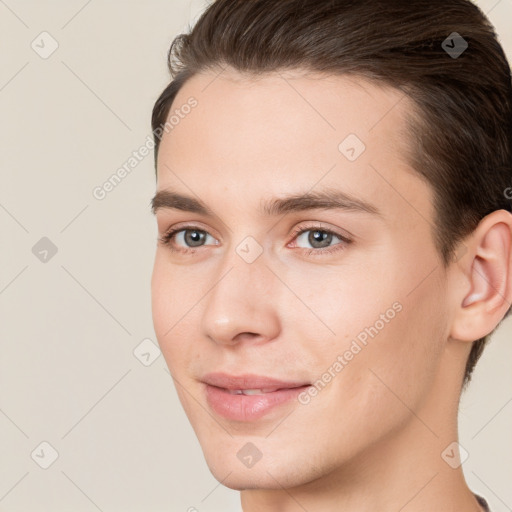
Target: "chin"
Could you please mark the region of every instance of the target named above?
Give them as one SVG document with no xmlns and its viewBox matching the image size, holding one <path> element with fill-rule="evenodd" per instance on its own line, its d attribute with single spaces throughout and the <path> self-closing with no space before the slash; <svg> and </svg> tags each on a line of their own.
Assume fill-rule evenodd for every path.
<svg viewBox="0 0 512 512">
<path fill-rule="evenodd" d="M 250 489 L 282 489 L 282 487 L 290 487 L 287 479 L 288 475 L 283 475 L 279 474 L 275 475 L 271 472 L 272 476 L 266 472 L 264 466 L 258 469 L 236 469 L 222 468 L 226 471 L 215 471 L 210 468 L 212 475 L 224 486 L 231 489 L 239 491 Z M 292 487 L 296 484 L 292 483 Z"/>
<path fill-rule="evenodd" d="M 230 457 L 226 455 L 232 450 L 228 448 L 221 456 L 219 452 L 206 454 L 206 462 L 211 473 L 223 486 L 239 491 L 247 489 L 278 489 L 295 487 L 316 479 L 319 475 L 305 473 L 305 468 L 314 474 L 313 468 L 308 468 L 306 462 L 290 461 L 283 453 L 283 461 L 263 456 L 260 460 L 251 467 L 246 467 L 236 456 Z"/>
</svg>

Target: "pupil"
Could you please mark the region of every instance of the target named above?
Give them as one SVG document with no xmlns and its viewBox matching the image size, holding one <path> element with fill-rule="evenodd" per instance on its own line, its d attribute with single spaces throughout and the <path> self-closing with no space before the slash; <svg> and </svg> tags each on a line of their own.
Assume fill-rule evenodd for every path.
<svg viewBox="0 0 512 512">
<path fill-rule="evenodd" d="M 316 242 L 325 242 L 327 239 L 327 245 L 328 245 L 331 239 L 332 235 L 325 232 L 326 231 L 321 231 L 317 230 L 312 232 L 309 238 L 309 242 L 314 246 Z"/>
<path fill-rule="evenodd" d="M 187 232 L 190 233 L 186 235 L 188 245 L 192 245 L 196 244 L 199 245 L 202 239 L 202 235 L 199 231 L 195 230 Z"/>
</svg>

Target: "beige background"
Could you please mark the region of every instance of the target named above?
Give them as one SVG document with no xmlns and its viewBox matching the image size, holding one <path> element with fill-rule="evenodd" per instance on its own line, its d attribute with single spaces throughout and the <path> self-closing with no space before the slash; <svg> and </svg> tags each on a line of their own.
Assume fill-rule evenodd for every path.
<svg viewBox="0 0 512 512">
<path fill-rule="evenodd" d="M 239 494 L 220 486 L 208 471 L 197 440 L 181 408 L 162 356 L 158 357 L 150 311 L 150 282 L 157 227 L 148 207 L 155 185 L 152 153 L 101 201 L 92 194 L 143 144 L 150 133 L 151 107 L 168 80 L 165 58 L 171 40 L 199 13 L 203 1 L 175 0 L 128 1 L 72 0 L 38 1 L 0 0 L 0 67 L 1 151 L 0 228 L 3 242 L 0 254 L 0 512 L 112 511 L 222 511 L 239 510 Z M 489 499 L 493 512 L 512 511 L 512 319 L 507 319 L 480 361 L 471 387 L 463 399 L 460 416 L 461 445 L 470 453 L 463 467 L 470 487 Z M 508 56 L 512 58 L 512 0 L 478 2 L 496 27 Z M 44 236 L 58 248 L 54 257 L 42 246 L 33 253 L 32 248 Z M 59 456 L 46 470 L 40 467 L 52 461 L 52 446 Z M 40 56 L 57 44 L 57 50 L 45 59 Z"/>
</svg>

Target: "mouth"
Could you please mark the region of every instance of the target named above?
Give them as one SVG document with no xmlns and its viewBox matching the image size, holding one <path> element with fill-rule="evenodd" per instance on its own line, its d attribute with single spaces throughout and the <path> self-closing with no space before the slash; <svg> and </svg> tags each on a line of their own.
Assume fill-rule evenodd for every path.
<svg viewBox="0 0 512 512">
<path fill-rule="evenodd" d="M 213 412 L 231 421 L 253 422 L 267 415 L 274 409 L 280 409 L 307 388 L 311 385 L 302 381 L 284 381 L 265 376 L 249 375 L 236 376 L 220 373 L 213 373 L 205 376 L 202 381 L 205 385 L 205 394 L 208 405 Z"/>
<path fill-rule="evenodd" d="M 257 395 L 263 395 L 268 393 L 272 393 L 276 391 L 278 391 L 282 389 L 296 389 L 294 388 L 278 388 L 256 389 L 240 389 L 234 390 L 222 388 L 219 388 L 231 394 Z"/>
</svg>

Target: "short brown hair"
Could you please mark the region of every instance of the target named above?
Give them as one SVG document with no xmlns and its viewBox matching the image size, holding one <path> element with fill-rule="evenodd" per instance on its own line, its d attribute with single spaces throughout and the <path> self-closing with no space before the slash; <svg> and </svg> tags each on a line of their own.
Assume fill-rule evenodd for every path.
<svg viewBox="0 0 512 512">
<path fill-rule="evenodd" d="M 215 0 L 206 10 L 187 34 L 180 34 L 172 42 L 168 55 L 168 64 L 172 79 L 154 105 L 152 116 L 156 164 L 162 129 L 178 91 L 190 77 L 200 72 L 226 66 L 251 76 L 287 69 L 300 69 L 344 75 L 350 74 L 399 89 L 412 99 L 416 110 L 407 120 L 414 151 L 409 155 L 411 166 L 433 188 L 435 212 L 434 238 L 445 268 L 458 257 L 463 239 L 473 231 L 484 216 L 498 209 L 512 210 L 504 190 L 512 184 L 512 84 L 510 66 L 491 23 L 479 8 L 469 0 L 257 0 Z M 466 366 L 463 383 L 465 387 L 490 335 L 474 341 Z M 460 48 L 467 47 L 459 56 L 448 51 L 457 44 Z"/>
</svg>

